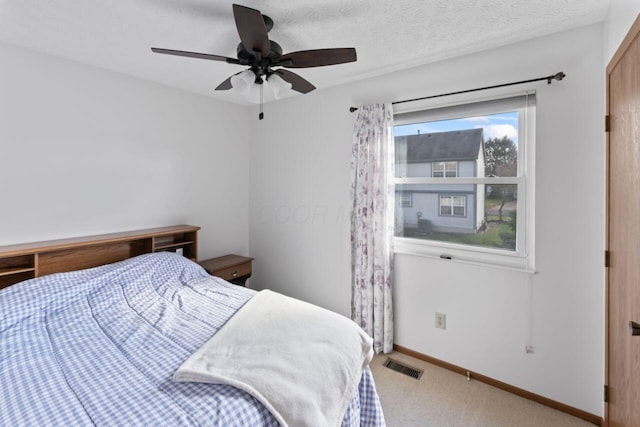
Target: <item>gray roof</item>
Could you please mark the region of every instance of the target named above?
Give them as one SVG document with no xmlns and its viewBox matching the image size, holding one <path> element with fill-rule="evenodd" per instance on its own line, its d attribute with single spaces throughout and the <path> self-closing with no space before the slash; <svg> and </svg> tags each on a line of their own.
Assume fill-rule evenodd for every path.
<svg viewBox="0 0 640 427">
<path fill-rule="evenodd" d="M 483 141 L 483 133 L 482 129 L 471 129 L 466 130 L 443 132 L 406 136 L 407 146 L 407 163 L 417 163 L 439 161 L 453 161 L 478 160 L 479 151 Z"/>
</svg>

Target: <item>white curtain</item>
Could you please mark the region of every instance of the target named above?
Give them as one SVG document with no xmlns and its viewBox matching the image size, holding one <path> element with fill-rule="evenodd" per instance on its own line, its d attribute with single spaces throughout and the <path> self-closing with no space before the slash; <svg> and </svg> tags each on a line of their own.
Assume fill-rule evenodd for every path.
<svg viewBox="0 0 640 427">
<path fill-rule="evenodd" d="M 351 225 L 352 300 L 351 307 L 352 319 L 364 329 L 374 340 L 374 349 L 376 353 L 393 351 L 392 265 L 393 261 L 394 198 L 393 175 L 394 157 L 393 116 L 391 103 L 359 107 L 354 127 L 351 170 L 351 194 L 352 200 Z"/>
</svg>

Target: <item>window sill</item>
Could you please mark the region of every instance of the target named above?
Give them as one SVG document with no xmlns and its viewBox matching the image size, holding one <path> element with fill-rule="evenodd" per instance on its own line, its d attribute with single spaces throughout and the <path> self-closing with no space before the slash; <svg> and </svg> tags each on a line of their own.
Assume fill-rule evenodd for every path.
<svg viewBox="0 0 640 427">
<path fill-rule="evenodd" d="M 398 237 L 394 237 L 394 253 L 399 254 L 406 254 L 440 260 L 444 262 L 457 262 L 491 268 L 495 268 L 530 273 L 535 273 L 530 257 L 519 253 L 496 249 L 482 248 L 476 248 L 443 242 L 423 241 L 408 238 Z"/>
</svg>

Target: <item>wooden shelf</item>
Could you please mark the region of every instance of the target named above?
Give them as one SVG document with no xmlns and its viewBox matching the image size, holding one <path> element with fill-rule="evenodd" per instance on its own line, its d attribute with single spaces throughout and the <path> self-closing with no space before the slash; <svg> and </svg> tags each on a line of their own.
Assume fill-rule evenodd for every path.
<svg viewBox="0 0 640 427">
<path fill-rule="evenodd" d="M 168 251 L 176 252 L 177 250 L 182 249 L 182 255 L 197 262 L 197 258 L 195 250 L 197 239 L 197 234 L 191 231 L 187 231 L 183 233 L 178 232 L 169 234 L 165 234 L 154 236 L 152 246 L 153 248 L 153 252 Z"/>
<path fill-rule="evenodd" d="M 191 241 L 183 241 L 185 242 L 180 242 L 168 244 L 159 245 L 155 247 L 154 248 L 154 252 L 161 251 L 174 248 L 184 248 L 194 243 Z"/>
<path fill-rule="evenodd" d="M 0 257 L 0 289 L 14 283 L 35 277 L 35 254 L 15 254 L 13 255 L 4 257 Z"/>
<path fill-rule="evenodd" d="M 35 267 L 30 267 L 32 268 L 19 268 L 15 269 L 11 268 L 0 268 L 0 276 L 5 276 L 22 273 L 29 272 L 35 272 Z"/>
<path fill-rule="evenodd" d="M 120 261 L 139 255 L 153 252 L 182 250 L 184 256 L 197 262 L 197 233 L 200 227 L 185 225 L 173 226 L 92 236 L 5 246 L 0 247 L 0 289 L 27 279 L 55 273 L 89 268 Z"/>
</svg>

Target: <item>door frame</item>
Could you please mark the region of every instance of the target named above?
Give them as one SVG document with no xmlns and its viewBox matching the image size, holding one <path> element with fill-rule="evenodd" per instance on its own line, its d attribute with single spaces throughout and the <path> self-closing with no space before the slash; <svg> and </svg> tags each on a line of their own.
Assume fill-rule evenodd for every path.
<svg viewBox="0 0 640 427">
<path fill-rule="evenodd" d="M 606 254 L 609 254 L 609 219 L 610 197 L 610 135 L 608 127 L 609 125 L 608 121 L 610 113 L 610 81 L 611 73 L 618 64 L 636 37 L 640 36 L 640 14 L 639 14 L 608 64 L 606 68 L 606 130 L 605 167 L 605 176 L 606 180 L 605 187 L 606 191 L 605 198 L 605 246 Z M 605 296 L 605 353 L 604 357 L 605 363 L 605 388 L 609 383 L 609 355 L 610 351 L 609 330 L 609 280 L 608 257 L 605 257 Z M 604 426 L 609 427 L 609 412 L 608 403 L 605 398 L 604 409 Z"/>
</svg>

